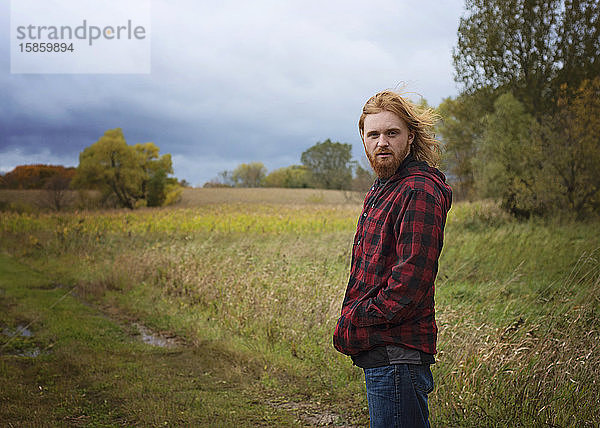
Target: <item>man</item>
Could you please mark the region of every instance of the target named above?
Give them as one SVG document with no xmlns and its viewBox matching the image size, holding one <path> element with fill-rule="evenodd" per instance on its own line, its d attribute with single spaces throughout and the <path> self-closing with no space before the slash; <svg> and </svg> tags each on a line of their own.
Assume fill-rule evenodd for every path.
<svg viewBox="0 0 600 428">
<path fill-rule="evenodd" d="M 445 177 L 435 166 L 439 158 L 439 144 L 433 133 L 435 116 L 431 110 L 419 108 L 396 92 L 384 91 L 370 98 L 365 105 L 359 121 L 359 129 L 367 157 L 378 177 L 366 197 L 354 240 L 350 277 L 333 340 L 337 350 L 352 357 L 354 364 L 364 369 L 371 427 L 429 427 L 427 396 L 433 389 L 433 378 L 429 367 L 435 360 L 437 330 L 434 311 L 434 284 L 442 243 L 446 216 L 451 204 L 451 189 L 445 182 Z"/>
</svg>

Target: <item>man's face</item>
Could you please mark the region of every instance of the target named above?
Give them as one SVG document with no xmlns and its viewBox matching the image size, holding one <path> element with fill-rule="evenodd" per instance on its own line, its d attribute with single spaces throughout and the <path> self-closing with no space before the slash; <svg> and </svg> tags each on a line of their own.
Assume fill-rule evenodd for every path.
<svg viewBox="0 0 600 428">
<path fill-rule="evenodd" d="M 407 126 L 403 120 L 394 113 L 388 111 L 384 111 L 379 113 L 366 115 L 364 122 L 363 139 L 366 154 L 375 172 L 379 178 L 387 178 L 391 177 L 408 154 L 415 134 L 410 133 Z"/>
</svg>

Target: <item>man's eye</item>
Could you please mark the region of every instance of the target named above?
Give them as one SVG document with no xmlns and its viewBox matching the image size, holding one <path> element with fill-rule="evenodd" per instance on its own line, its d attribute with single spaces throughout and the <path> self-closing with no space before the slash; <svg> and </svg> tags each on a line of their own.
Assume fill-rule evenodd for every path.
<svg viewBox="0 0 600 428">
<path fill-rule="evenodd" d="M 394 136 L 398 134 L 398 132 L 396 131 L 390 131 L 386 134 L 389 136 Z"/>
</svg>

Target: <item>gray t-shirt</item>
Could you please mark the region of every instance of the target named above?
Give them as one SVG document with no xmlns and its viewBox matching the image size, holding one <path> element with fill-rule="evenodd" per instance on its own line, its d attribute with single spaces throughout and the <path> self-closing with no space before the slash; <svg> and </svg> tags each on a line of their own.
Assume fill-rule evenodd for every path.
<svg viewBox="0 0 600 428">
<path fill-rule="evenodd" d="M 371 368 L 384 366 L 394 364 L 431 364 L 435 363 L 435 359 L 433 355 L 417 350 L 402 346 L 390 345 L 380 346 L 370 350 L 362 352 L 356 355 L 351 356 L 354 364 L 359 367 L 364 368 Z"/>
</svg>

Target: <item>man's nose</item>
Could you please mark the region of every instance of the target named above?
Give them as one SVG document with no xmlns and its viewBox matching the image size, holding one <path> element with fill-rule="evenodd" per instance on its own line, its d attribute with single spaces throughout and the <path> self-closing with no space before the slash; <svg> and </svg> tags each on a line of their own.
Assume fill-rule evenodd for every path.
<svg viewBox="0 0 600 428">
<path fill-rule="evenodd" d="M 378 139 L 377 144 L 377 146 L 384 147 L 389 145 L 389 143 L 387 137 L 383 134 L 381 134 Z"/>
</svg>

